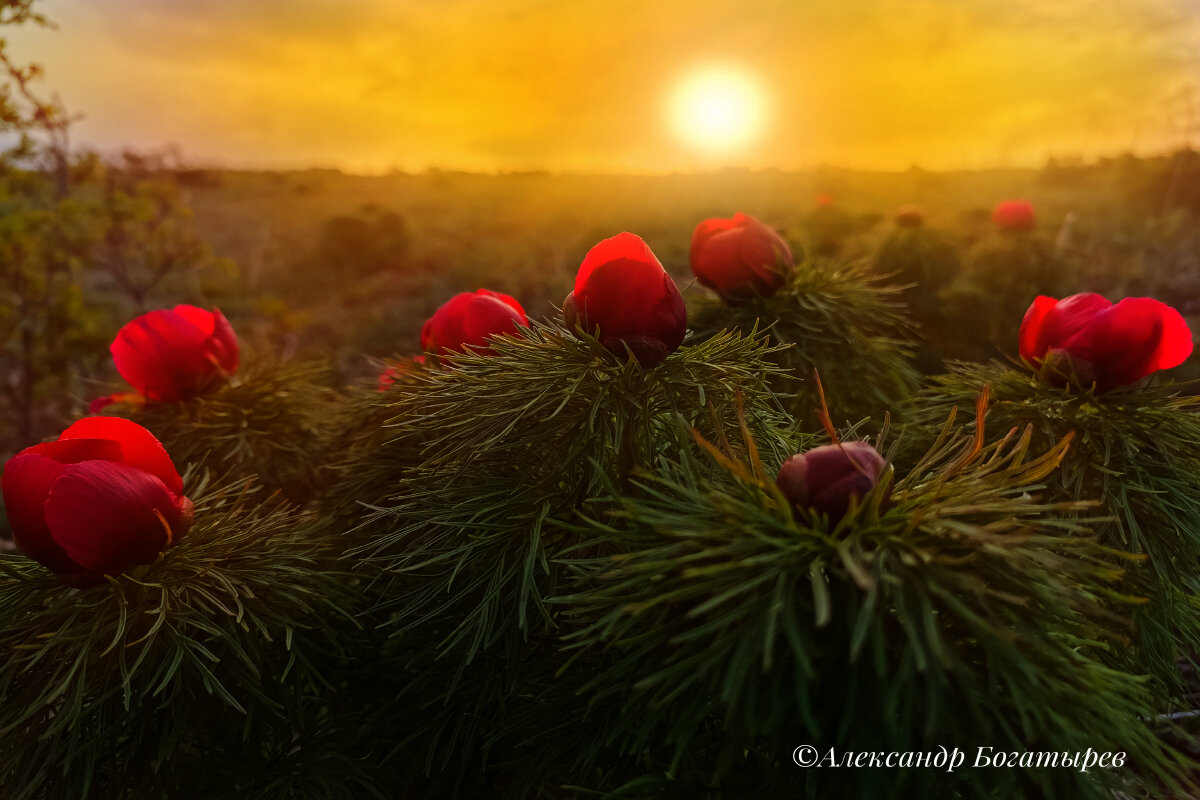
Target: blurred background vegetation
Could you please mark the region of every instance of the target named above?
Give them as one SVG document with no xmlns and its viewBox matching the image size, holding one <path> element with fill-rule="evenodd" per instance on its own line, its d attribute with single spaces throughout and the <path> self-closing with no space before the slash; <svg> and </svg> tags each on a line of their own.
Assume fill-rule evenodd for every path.
<svg viewBox="0 0 1200 800">
<path fill-rule="evenodd" d="M 94 382 L 114 378 L 105 348 L 120 325 L 144 310 L 186 302 L 224 310 L 247 348 L 281 357 L 329 359 L 341 378 L 362 377 L 375 369 L 367 358 L 418 352 L 421 323 L 453 293 L 485 287 L 517 296 L 532 316 L 548 315 L 569 291 L 582 256 L 599 240 L 625 229 L 642 235 L 682 287 L 691 282 L 687 252 L 693 226 L 702 219 L 744 210 L 778 229 L 795 249 L 828 261 L 865 261 L 902 284 L 907 278 L 896 238 L 912 235 L 892 223 L 891 211 L 915 201 L 925 213 L 925 234 L 939 240 L 950 286 L 970 285 L 988 295 L 1013 263 L 1012 246 L 1040 251 L 1062 292 L 1095 291 L 1111 297 L 1148 294 L 1174 305 L 1195 323 L 1200 304 L 1200 152 L 1186 150 L 1157 158 L 1120 157 L 1089 164 L 1050 163 L 1040 170 L 940 173 L 912 170 L 903 173 L 730 171 L 708 175 L 604 176 L 435 172 L 366 177 L 332 171 L 244 172 L 186 169 L 165 158 L 131 155 L 109 164 L 90 154 L 73 156 L 70 192 L 59 198 L 51 174 L 10 167 L 1 176 L 0 252 L 8 291 L 0 304 L 6 397 L 2 419 L 18 424 L 4 433 L 5 450 L 39 439 L 101 392 Z M 956 300 L 923 285 L 908 292 L 924 334 L 954 358 L 1015 352 L 1015 339 L 1003 339 L 947 309 Z M 1038 211 L 1038 226 L 1025 243 L 1014 245 L 993 228 L 989 212 L 996 199 L 1029 197 Z M 1016 307 L 1026 307 L 1034 295 L 1014 286 Z M 983 337 L 965 353 L 953 344 Z M 31 427 L 22 403 L 33 396 Z M 832 205 L 816 205 L 819 193 L 832 196 Z"/>
<path fill-rule="evenodd" d="M 106 348 L 121 325 L 146 310 L 185 302 L 225 311 L 247 352 L 280 361 L 316 359 L 330 364 L 333 381 L 365 377 L 378 369 L 370 359 L 417 352 L 422 322 L 453 293 L 486 287 L 516 296 L 533 317 L 550 314 L 570 289 L 582 256 L 599 240 L 625 229 L 644 237 L 693 302 L 705 291 L 689 282 L 688 247 L 693 227 L 704 218 L 744 211 L 767 223 L 816 263 L 865 263 L 897 284 L 921 282 L 905 294 L 926 344 L 917 363 L 926 372 L 939 371 L 945 358 L 982 358 L 1015 352 L 1014 331 L 1034 292 L 1026 282 L 1005 280 L 1021 262 L 1060 292 L 1095 291 L 1109 296 L 1152 295 L 1179 308 L 1195 324 L 1200 305 L 1200 153 L 1188 146 L 1157 157 L 1118 156 L 1090 161 L 1055 158 L 1040 168 L 935 173 L 915 167 L 899 172 L 728 170 L 707 173 L 652 175 L 555 174 L 539 171 L 486 174 L 439 170 L 360 177 L 329 169 L 277 172 L 206 169 L 190 164 L 177 149 L 105 156 L 73 146 L 70 133 L 79 116 L 62 105 L 38 67 L 15 62 L 0 48 L 6 78 L 0 99 L 0 131 L 7 146 L 0 159 L 0 451 L 4 455 L 55 432 L 116 380 Z M 1019 238 L 996 231 L 989 214 L 998 199 L 1030 199 L 1039 215 L 1036 230 Z M 0 26 L 45 24 L 28 0 L 2 0 Z M 894 209 L 910 202 L 922 210 L 925 224 L 914 232 L 893 222 Z"/>
</svg>

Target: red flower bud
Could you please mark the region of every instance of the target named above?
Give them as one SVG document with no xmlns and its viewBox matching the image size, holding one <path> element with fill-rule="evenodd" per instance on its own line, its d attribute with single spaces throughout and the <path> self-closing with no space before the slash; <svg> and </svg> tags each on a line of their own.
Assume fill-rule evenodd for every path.
<svg viewBox="0 0 1200 800">
<path fill-rule="evenodd" d="M 1095 382 L 1098 391 L 1131 384 L 1159 370 L 1179 366 L 1193 351 L 1192 335 L 1180 313 L 1162 302 L 1146 297 L 1124 299 L 1115 305 L 1099 294 L 1081 293 L 1059 300 L 1044 296 L 1037 297 L 1026 313 L 1019 334 L 1020 355 L 1052 381 L 1073 373 L 1083 383 Z"/>
<path fill-rule="evenodd" d="M 495 355 L 494 350 L 486 346 L 487 340 L 495 335 L 516 333 L 516 325 L 527 325 L 528 321 L 522 306 L 511 296 L 480 288 L 475 293 L 460 293 L 441 306 L 424 324 L 421 334 L 421 346 L 427 353 L 442 354 L 453 352 L 467 352 L 468 346 L 473 353 Z"/>
<path fill-rule="evenodd" d="M 727 302 L 734 303 L 758 296 L 771 296 L 781 288 L 793 265 L 793 255 L 787 243 L 776 233 L 748 215 L 739 212 L 731 219 L 712 218 L 701 222 L 693 233 L 690 254 L 691 267 L 699 282 L 718 293 Z"/>
<path fill-rule="evenodd" d="M 781 467 L 775 483 L 796 509 L 809 509 L 826 514 L 832 523 L 840 521 L 848 511 L 852 497 L 860 500 L 874 488 L 886 466 L 886 461 L 869 443 L 858 441 L 817 447 L 789 458 Z"/>
<path fill-rule="evenodd" d="M 642 239 L 634 234 L 625 232 L 600 242 L 588 252 L 578 271 L 573 292 L 564 303 L 564 321 L 572 328 L 576 320 L 586 332 L 596 333 L 600 341 L 608 350 L 624 358 L 627 346 L 643 367 L 650 368 L 658 365 L 680 346 L 686 333 L 687 317 L 683 299 L 674 282 Z"/>
<path fill-rule="evenodd" d="M 1010 200 L 998 202 L 993 211 L 992 218 L 997 227 L 1004 231 L 1028 231 L 1033 229 L 1035 225 L 1035 216 L 1033 206 L 1027 201 Z"/>
<path fill-rule="evenodd" d="M 924 222 L 924 217 L 922 212 L 916 205 L 910 204 L 899 206 L 895 213 L 895 222 L 898 227 L 907 228 L 915 228 L 923 226 Z"/>
<path fill-rule="evenodd" d="M 99 582 L 100 576 L 118 574 L 134 565 L 148 563 L 186 532 L 192 521 L 192 502 L 182 495 L 182 481 L 163 445 L 147 430 L 134 422 L 114 417 L 86 417 L 65 430 L 57 441 L 34 445 L 13 456 L 5 466 L 0 483 L 15 543 L 26 555 L 54 571 L 66 583 L 81 586 Z"/>
<path fill-rule="evenodd" d="M 117 370 L 125 380 L 149 400 L 159 402 L 179 402 L 193 398 L 220 385 L 237 369 L 239 358 L 238 343 L 231 326 L 219 310 L 208 311 L 191 305 L 178 305 L 174 309 L 152 311 L 131 321 L 120 330 L 110 348 Z"/>
</svg>

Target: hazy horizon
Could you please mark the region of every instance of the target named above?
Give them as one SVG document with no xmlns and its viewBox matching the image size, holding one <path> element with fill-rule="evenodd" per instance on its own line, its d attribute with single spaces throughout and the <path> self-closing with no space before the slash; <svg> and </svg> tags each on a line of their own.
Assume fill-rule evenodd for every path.
<svg viewBox="0 0 1200 800">
<path fill-rule="evenodd" d="M 659 3 L 533 0 L 360 0 L 338 3 L 333 0 L 200 0 L 184 5 L 142 0 L 45 0 L 41 7 L 58 29 L 7 29 L 10 54 L 19 63 L 38 62 L 46 69 L 38 90 L 57 93 L 70 111 L 83 113 L 72 141 L 108 153 L 177 147 L 188 164 L 222 169 L 267 170 L 336 169 L 361 176 L 426 170 L 626 175 L 718 172 L 725 168 L 902 172 L 915 165 L 933 172 L 1042 166 L 1049 158 L 1160 154 L 1196 141 L 1200 63 L 1200 23 L 1195 0 L 1008 0 L 848 0 L 836 8 L 754 0 L 735 8 L 709 1 Z"/>
</svg>

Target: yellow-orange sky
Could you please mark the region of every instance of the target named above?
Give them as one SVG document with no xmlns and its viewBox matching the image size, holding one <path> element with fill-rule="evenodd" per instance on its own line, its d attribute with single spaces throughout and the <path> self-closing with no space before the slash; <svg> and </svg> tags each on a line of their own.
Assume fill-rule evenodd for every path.
<svg viewBox="0 0 1200 800">
<path fill-rule="evenodd" d="M 901 169 L 915 163 L 932 169 L 1039 163 L 1052 154 L 1158 150 L 1181 142 L 1189 82 L 1200 76 L 1200 0 L 585 0 L 45 0 L 41 8 L 59 25 L 57 31 L 8 30 L 12 56 L 46 66 L 46 85 L 86 116 L 74 138 L 103 150 L 177 144 L 191 162 L 250 167 L 334 166 L 357 171 L 426 168 L 651 171 L 737 166 L 799 168 L 824 162 L 862 168 Z M 758 77 L 770 113 L 755 141 L 727 152 L 703 152 L 681 141 L 666 115 L 672 89 L 694 70 L 726 63 Z"/>
</svg>

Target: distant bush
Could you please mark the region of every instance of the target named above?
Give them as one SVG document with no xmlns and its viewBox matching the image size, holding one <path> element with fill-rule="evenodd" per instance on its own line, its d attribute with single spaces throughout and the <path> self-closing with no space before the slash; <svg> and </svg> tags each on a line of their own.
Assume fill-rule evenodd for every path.
<svg viewBox="0 0 1200 800">
<path fill-rule="evenodd" d="M 408 251 L 409 237 L 406 223 L 399 214 L 374 205 L 362 207 L 357 215 L 336 215 L 325 222 L 316 252 L 320 261 L 348 269 L 357 274 L 369 274 L 397 266 Z"/>
<path fill-rule="evenodd" d="M 224 185 L 224 179 L 217 171 L 206 169 L 180 169 L 175 171 L 173 175 L 174 181 L 177 185 L 192 188 L 218 188 Z"/>
</svg>

